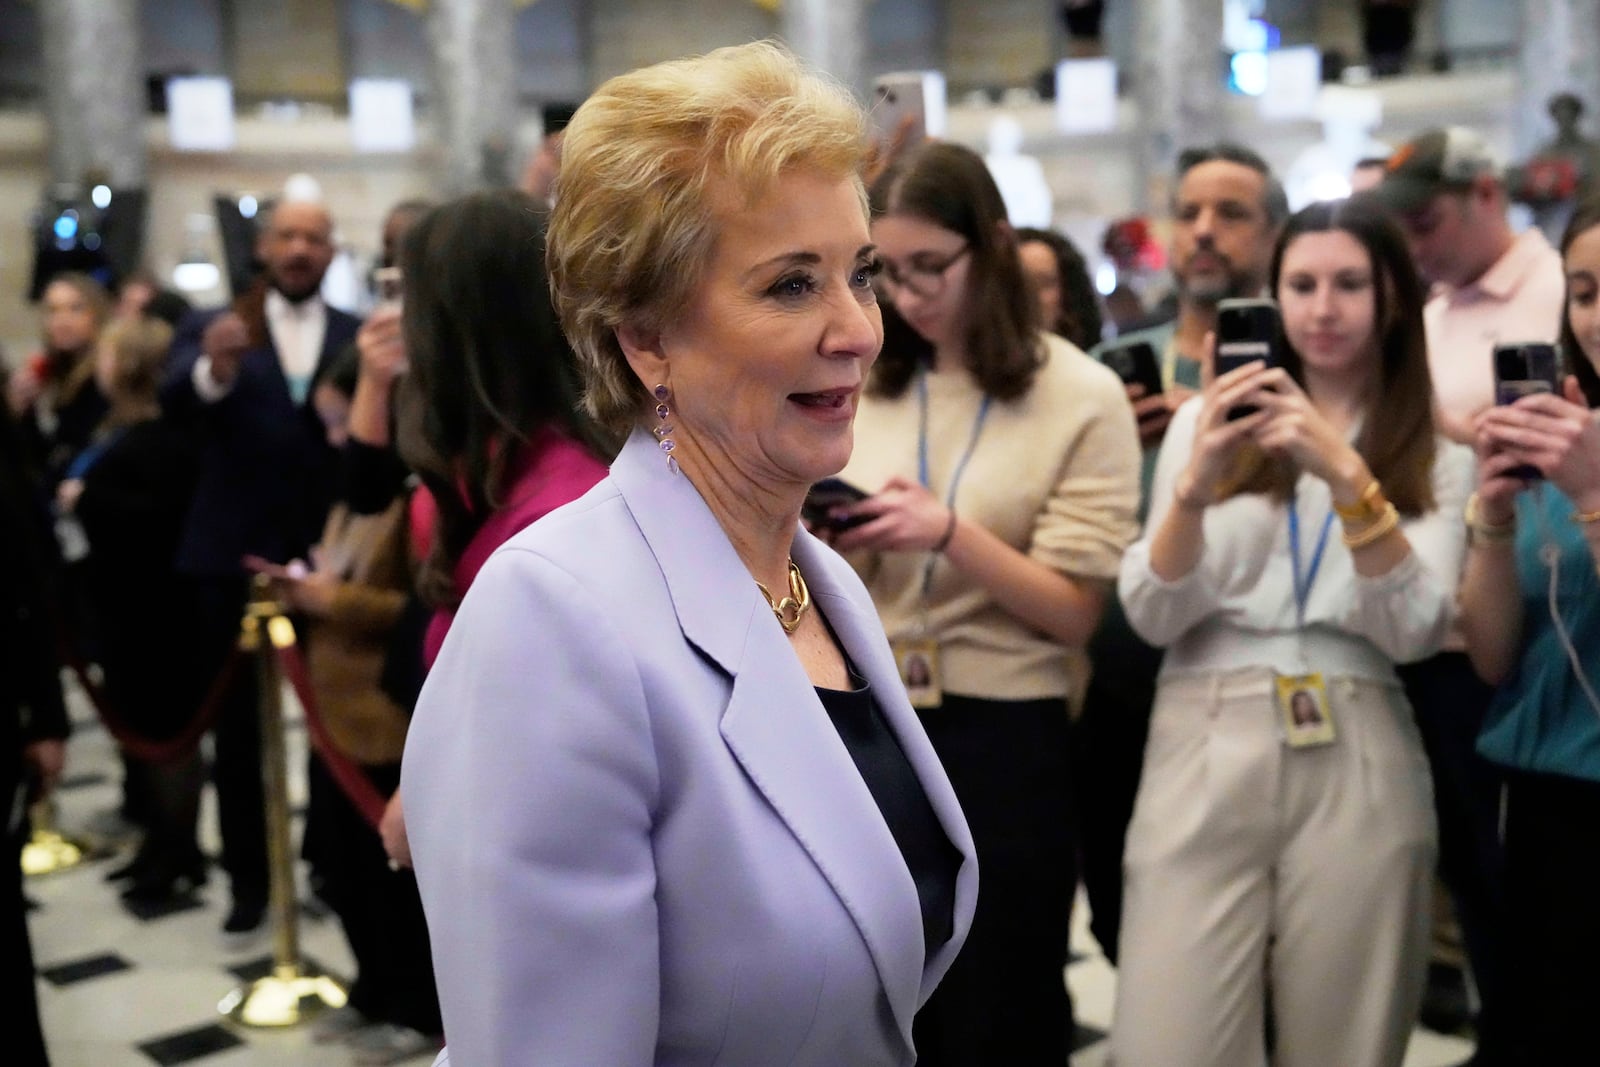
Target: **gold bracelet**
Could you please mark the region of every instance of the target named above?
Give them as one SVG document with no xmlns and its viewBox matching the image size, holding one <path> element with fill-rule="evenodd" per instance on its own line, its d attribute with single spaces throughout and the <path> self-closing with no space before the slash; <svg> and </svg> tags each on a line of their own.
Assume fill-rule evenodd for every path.
<svg viewBox="0 0 1600 1067">
<path fill-rule="evenodd" d="M 1392 503 L 1386 503 L 1381 516 L 1368 526 L 1354 533 L 1345 532 L 1342 536 L 1343 541 L 1347 548 L 1353 551 L 1366 547 L 1380 540 L 1398 528 L 1400 521 L 1399 511 Z"/>
<path fill-rule="evenodd" d="M 1516 535 L 1516 525 L 1514 517 L 1511 521 L 1499 524 L 1489 523 L 1481 518 L 1479 493 L 1474 492 L 1469 498 L 1464 511 L 1464 518 L 1468 531 L 1470 544 L 1501 544 L 1513 541 Z"/>
<path fill-rule="evenodd" d="M 1600 522 L 1600 510 L 1586 512 L 1580 512 L 1574 511 L 1572 515 L 1572 519 L 1579 524 L 1587 525 Z"/>
<path fill-rule="evenodd" d="M 1376 521 L 1383 513 L 1383 505 L 1388 502 L 1383 500 L 1381 484 L 1374 477 L 1362 492 L 1354 505 L 1345 506 L 1333 501 L 1333 509 L 1340 519 L 1347 523 L 1360 523 Z"/>
</svg>

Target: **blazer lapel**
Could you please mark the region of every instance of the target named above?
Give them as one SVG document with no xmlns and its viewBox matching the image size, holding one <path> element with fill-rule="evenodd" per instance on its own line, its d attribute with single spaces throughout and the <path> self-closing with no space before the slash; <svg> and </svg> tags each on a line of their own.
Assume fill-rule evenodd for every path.
<svg viewBox="0 0 1600 1067">
<path fill-rule="evenodd" d="M 926 1001 L 955 958 L 969 930 L 978 892 L 978 868 L 975 848 L 963 812 L 938 757 L 907 698 L 881 622 L 864 587 L 848 563 L 812 535 L 802 532 L 795 543 L 794 557 L 805 575 L 814 601 L 821 607 L 844 649 L 876 694 L 878 705 L 912 767 L 948 839 L 963 857 L 957 876 L 952 936 L 925 964 L 918 1006 Z"/>
<path fill-rule="evenodd" d="M 924 982 L 923 935 L 916 889 L 891 834 L 780 626 L 716 520 L 687 477 L 670 474 L 651 436 L 636 430 L 613 465 L 612 475 L 663 572 L 683 636 L 732 677 L 732 693 L 719 725 L 724 740 L 749 777 L 816 864 L 854 921 L 875 963 L 903 1038 L 910 1043 L 911 1024 Z"/>
</svg>

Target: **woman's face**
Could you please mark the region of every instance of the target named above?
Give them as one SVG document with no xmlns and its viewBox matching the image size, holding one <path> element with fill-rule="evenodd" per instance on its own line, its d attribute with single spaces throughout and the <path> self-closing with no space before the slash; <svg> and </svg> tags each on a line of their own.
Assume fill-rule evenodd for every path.
<svg viewBox="0 0 1600 1067">
<path fill-rule="evenodd" d="M 76 352 L 86 350 L 96 337 L 98 325 L 93 307 L 81 290 L 66 282 L 54 282 L 46 288 L 43 298 L 43 334 L 46 347 L 53 352 Z"/>
<path fill-rule="evenodd" d="M 1346 232 L 1337 230 L 1299 235 L 1284 250 L 1276 296 L 1281 309 L 1285 333 L 1307 370 L 1329 375 L 1351 372 L 1363 373 L 1376 364 L 1379 347 L 1376 332 L 1376 284 L 1369 255 L 1362 243 Z"/>
<path fill-rule="evenodd" d="M 1585 358 L 1600 371 L 1600 226 L 1594 226 L 1579 234 L 1571 243 L 1565 255 L 1564 264 L 1568 284 L 1567 311 L 1571 328 Z"/>
<path fill-rule="evenodd" d="M 906 322 L 935 348 L 961 344 L 965 332 L 971 245 L 964 236 L 918 216 L 892 213 L 874 220 L 871 231 L 885 265 L 882 287 Z"/>
<path fill-rule="evenodd" d="M 1031 280 L 1040 308 L 1040 321 L 1046 330 L 1054 330 L 1060 321 L 1062 293 L 1058 265 L 1054 250 L 1045 242 L 1033 240 L 1020 243 L 1020 256 L 1024 273 Z"/>
<path fill-rule="evenodd" d="M 843 468 L 853 448 L 853 422 L 862 387 L 882 344 L 882 323 L 873 288 L 875 257 L 855 182 L 801 172 L 783 175 L 765 197 L 750 205 L 732 188 L 717 190 L 720 235 L 690 305 L 631 361 L 647 392 L 664 382 L 672 390 L 669 405 L 680 462 L 716 469 L 695 472 L 763 487 L 806 486 Z"/>
</svg>

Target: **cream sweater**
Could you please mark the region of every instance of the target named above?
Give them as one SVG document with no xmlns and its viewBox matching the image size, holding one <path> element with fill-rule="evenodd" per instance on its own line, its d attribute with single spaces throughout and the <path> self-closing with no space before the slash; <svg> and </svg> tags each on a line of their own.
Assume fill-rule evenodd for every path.
<svg viewBox="0 0 1600 1067">
<path fill-rule="evenodd" d="M 960 482 L 954 506 L 963 519 L 976 522 L 1037 561 L 1072 577 L 1114 582 L 1123 551 L 1136 534 L 1141 454 L 1134 419 L 1120 381 L 1110 370 L 1055 335 L 1044 335 L 1049 355 L 1028 393 L 1016 401 L 992 404 L 976 448 Z M 1081 648 L 1066 648 L 1014 617 L 942 557 L 935 563 L 926 603 L 928 632 L 939 640 L 946 692 L 990 699 L 1021 700 L 1075 695 L 1087 679 L 1087 661 Z M 840 477 L 872 493 L 892 477 L 918 478 L 919 398 L 914 382 L 899 398 L 863 397 L 856 422 L 854 455 Z M 928 464 L 931 491 L 944 502 L 955 470 L 970 441 L 983 396 L 967 371 L 928 374 L 929 420 Z M 924 613 L 921 586 L 926 553 L 860 553 L 853 559 L 874 599 L 890 639 L 914 636 Z"/>
</svg>

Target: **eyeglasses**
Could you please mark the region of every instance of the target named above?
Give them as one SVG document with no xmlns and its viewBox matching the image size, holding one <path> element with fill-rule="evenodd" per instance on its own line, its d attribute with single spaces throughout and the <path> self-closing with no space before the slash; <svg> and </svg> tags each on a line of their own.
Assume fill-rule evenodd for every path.
<svg viewBox="0 0 1600 1067">
<path fill-rule="evenodd" d="M 893 290 L 903 288 L 915 295 L 925 299 L 937 297 L 944 290 L 948 270 L 970 251 L 970 244 L 964 244 L 960 249 L 941 259 L 930 258 L 921 253 L 903 270 L 886 257 L 882 258 L 883 272 L 880 278 L 882 286 L 892 294 Z"/>
</svg>

